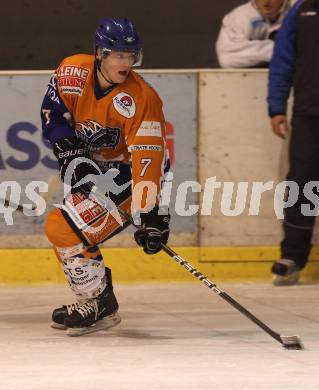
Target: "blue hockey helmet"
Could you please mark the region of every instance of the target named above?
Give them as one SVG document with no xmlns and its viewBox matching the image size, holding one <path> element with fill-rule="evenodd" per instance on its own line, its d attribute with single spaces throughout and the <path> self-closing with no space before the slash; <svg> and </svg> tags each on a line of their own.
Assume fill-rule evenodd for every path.
<svg viewBox="0 0 319 390">
<path fill-rule="evenodd" d="M 107 56 L 107 52 L 114 51 L 132 52 L 136 54 L 136 60 L 135 65 L 140 65 L 142 57 L 142 47 L 140 38 L 133 24 L 127 18 L 105 18 L 100 21 L 95 32 L 95 48 L 101 49 Z"/>
</svg>

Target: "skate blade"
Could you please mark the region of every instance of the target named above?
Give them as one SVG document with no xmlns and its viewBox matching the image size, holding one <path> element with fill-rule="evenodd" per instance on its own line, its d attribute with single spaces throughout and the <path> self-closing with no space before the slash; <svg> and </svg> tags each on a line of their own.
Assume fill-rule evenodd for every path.
<svg viewBox="0 0 319 390">
<path fill-rule="evenodd" d="M 102 330 L 105 330 L 111 328 L 115 326 L 121 322 L 121 318 L 119 314 L 115 313 L 101 320 L 99 320 L 94 324 L 88 327 L 78 328 L 68 328 L 66 332 L 68 336 L 72 337 L 76 337 L 88 334 Z"/>
<path fill-rule="evenodd" d="M 274 286 L 290 286 L 295 285 L 298 283 L 299 277 L 299 271 L 296 271 L 287 276 L 283 276 L 277 275 L 274 276 L 272 282 Z"/>
<path fill-rule="evenodd" d="M 64 330 L 68 329 L 67 328 L 65 325 L 57 323 L 53 321 L 51 323 L 51 327 L 55 329 Z"/>
</svg>

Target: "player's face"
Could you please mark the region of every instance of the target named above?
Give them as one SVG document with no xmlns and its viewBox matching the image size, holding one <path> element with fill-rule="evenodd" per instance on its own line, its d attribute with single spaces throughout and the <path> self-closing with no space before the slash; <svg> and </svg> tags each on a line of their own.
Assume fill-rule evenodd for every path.
<svg viewBox="0 0 319 390">
<path fill-rule="evenodd" d="M 281 9 L 285 1 L 286 0 L 255 0 L 256 2 L 257 7 L 260 13 L 266 18 L 271 20 L 275 20 L 279 15 Z"/>
<path fill-rule="evenodd" d="M 115 83 L 123 83 L 126 79 L 130 71 L 136 60 L 136 55 L 133 53 L 111 51 L 107 56 L 107 57 L 103 59 L 101 64 L 102 72 L 105 72 L 111 80 Z"/>
</svg>

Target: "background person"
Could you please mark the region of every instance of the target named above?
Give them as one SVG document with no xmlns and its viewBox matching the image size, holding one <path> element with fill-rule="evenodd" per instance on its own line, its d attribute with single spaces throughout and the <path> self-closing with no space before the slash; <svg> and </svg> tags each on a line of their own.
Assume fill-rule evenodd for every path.
<svg viewBox="0 0 319 390">
<path fill-rule="evenodd" d="M 293 285 L 299 280 L 299 271 L 306 266 L 311 248 L 311 243 L 315 218 L 314 206 L 304 194 L 303 190 L 307 181 L 319 181 L 319 79 L 318 75 L 319 63 L 318 37 L 319 33 L 319 0 L 305 0 L 298 2 L 292 7 L 284 21 L 281 29 L 277 35 L 273 57 L 270 65 L 269 79 L 268 108 L 273 132 L 281 138 L 285 138 L 288 131 L 287 102 L 292 87 L 294 92 L 293 114 L 291 124 L 291 135 L 289 143 L 289 169 L 287 180 L 296 182 L 299 187 L 299 197 L 296 204 L 286 209 L 283 224 L 284 237 L 281 243 L 281 259 L 274 263 L 272 269 L 275 285 Z M 311 215 L 303 215 L 301 204 L 310 205 Z"/>
<path fill-rule="evenodd" d="M 219 63 L 222 68 L 238 68 L 261 67 L 268 67 L 273 51 L 275 37 L 283 19 L 290 5 L 290 1 L 286 0 L 253 0 L 234 9 L 223 18 L 222 24 L 216 44 L 216 50 Z"/>
</svg>

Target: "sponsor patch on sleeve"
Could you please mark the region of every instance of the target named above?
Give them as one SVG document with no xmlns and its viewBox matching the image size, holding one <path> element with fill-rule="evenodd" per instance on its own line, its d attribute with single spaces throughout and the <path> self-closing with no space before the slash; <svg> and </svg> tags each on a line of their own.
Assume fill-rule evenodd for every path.
<svg viewBox="0 0 319 390">
<path fill-rule="evenodd" d="M 133 97 L 128 94 L 124 92 L 121 92 L 114 97 L 113 98 L 113 103 L 114 107 L 118 113 L 127 118 L 131 118 L 135 115 L 136 107 Z"/>
<path fill-rule="evenodd" d="M 128 147 L 128 151 L 130 152 L 139 151 L 161 151 L 162 149 L 163 148 L 159 145 L 132 145 Z"/>
<path fill-rule="evenodd" d="M 161 125 L 160 122 L 154 121 L 143 121 L 140 126 L 136 134 L 136 136 L 145 136 L 162 137 L 161 129 Z"/>
<path fill-rule="evenodd" d="M 90 70 L 79 66 L 65 65 L 60 68 L 57 75 L 59 87 L 63 93 L 73 93 L 77 94 L 81 96 Z"/>
</svg>

